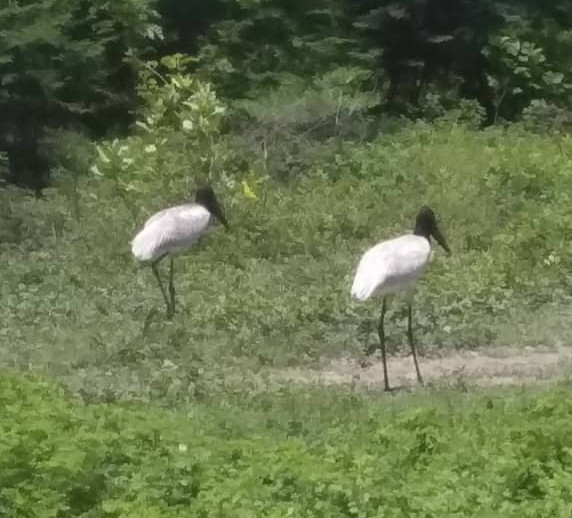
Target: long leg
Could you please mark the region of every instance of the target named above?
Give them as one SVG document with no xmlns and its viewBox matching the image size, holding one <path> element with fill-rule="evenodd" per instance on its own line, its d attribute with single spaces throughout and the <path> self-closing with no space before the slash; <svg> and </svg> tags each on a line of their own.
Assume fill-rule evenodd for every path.
<svg viewBox="0 0 572 518">
<path fill-rule="evenodd" d="M 167 317 L 169 318 L 171 317 L 171 313 L 170 302 L 162 282 L 161 279 L 157 266 L 159 262 L 160 261 L 155 261 L 151 266 L 153 273 L 155 276 L 158 282 L 161 291 L 165 301 L 167 308 Z"/>
<path fill-rule="evenodd" d="M 384 319 L 386 311 L 386 297 L 384 297 L 382 304 L 382 310 L 379 322 L 378 328 L 378 332 L 380 343 L 382 355 L 382 359 L 384 375 L 384 390 L 389 391 L 390 389 L 388 379 L 387 363 L 386 352 L 385 340 L 384 323 Z"/>
<path fill-rule="evenodd" d="M 408 338 L 411 349 L 415 367 L 418 381 L 421 384 L 423 384 L 423 380 L 420 371 L 417 356 L 416 347 L 414 342 L 412 326 L 412 304 L 413 303 L 409 302 L 408 307 Z"/>
<path fill-rule="evenodd" d="M 170 256 L 170 263 L 169 284 L 169 288 L 168 286 L 170 296 L 171 298 L 171 314 L 175 314 L 175 299 L 174 276 L 174 260 L 173 256 Z"/>
<path fill-rule="evenodd" d="M 175 312 L 175 292 L 174 275 L 175 275 L 173 267 L 174 260 L 173 256 L 170 256 L 170 260 L 169 271 L 169 295 L 171 295 L 171 312 L 174 316 Z"/>
</svg>

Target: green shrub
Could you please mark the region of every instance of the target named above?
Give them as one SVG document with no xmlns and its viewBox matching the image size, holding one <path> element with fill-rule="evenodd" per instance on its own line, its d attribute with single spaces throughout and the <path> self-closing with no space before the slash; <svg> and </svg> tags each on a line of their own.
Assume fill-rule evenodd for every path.
<svg viewBox="0 0 572 518">
<path fill-rule="evenodd" d="M 107 180 L 108 195 L 121 199 L 136 219 L 142 202 L 149 203 L 158 197 L 164 199 L 178 190 L 181 197 L 188 197 L 195 182 L 217 177 L 224 160 L 216 146 L 225 108 L 218 100 L 210 85 L 193 77 L 187 72 L 188 58 L 176 55 L 163 57 L 159 62 L 152 61 L 140 63 L 140 79 L 138 89 L 140 104 L 134 133 L 126 138 L 103 142 L 97 146 L 97 157 L 91 169 L 97 177 Z"/>
<path fill-rule="evenodd" d="M 320 390 L 301 392 L 290 390 L 190 406 L 187 413 L 174 414 L 148 407 L 104 404 L 86 405 L 50 384 L 31 379 L 25 380 L 4 374 L 0 379 L 0 513 L 5 516 L 197 517 L 210 516 L 314 517 L 419 516 L 460 517 L 466 516 L 565 517 L 571 513 L 572 443 L 568 428 L 572 412 L 568 385 L 543 392 L 509 391 L 496 394 L 382 398 Z"/>
<path fill-rule="evenodd" d="M 553 132 L 558 131 L 569 132 L 572 127 L 572 112 L 568 109 L 566 109 L 544 100 L 534 100 L 523 110 L 522 121 L 527 130 L 535 132 Z"/>
</svg>

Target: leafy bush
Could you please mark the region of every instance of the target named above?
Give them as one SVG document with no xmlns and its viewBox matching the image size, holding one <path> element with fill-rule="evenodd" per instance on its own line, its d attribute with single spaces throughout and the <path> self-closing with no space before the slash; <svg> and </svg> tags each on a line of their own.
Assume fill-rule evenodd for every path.
<svg viewBox="0 0 572 518">
<path fill-rule="evenodd" d="M 494 121 L 496 122 L 500 114 L 504 114 L 505 118 L 510 120 L 520 113 L 525 106 L 531 101 L 539 98 L 558 99 L 568 95 L 572 87 L 570 74 L 572 70 L 551 63 L 547 58 L 543 46 L 533 41 L 527 40 L 527 33 L 521 34 L 500 34 L 492 40 L 484 51 L 489 63 L 488 82 L 494 93 L 494 103 L 495 110 Z"/>
<path fill-rule="evenodd" d="M 112 188 L 111 193 L 123 200 L 135 218 L 142 198 L 164 198 L 176 190 L 189 194 L 192 185 L 198 180 L 209 178 L 216 174 L 220 166 L 217 162 L 221 156 L 216 152 L 217 138 L 225 109 L 217 99 L 209 84 L 192 77 L 186 71 L 188 60 L 181 56 L 166 56 L 159 62 L 152 61 L 140 63 L 140 80 L 138 91 L 141 102 L 135 127 L 136 131 L 128 137 L 101 143 L 97 146 L 98 158 L 92 168 L 95 175 L 106 179 Z"/>
<path fill-rule="evenodd" d="M 572 111 L 544 100 L 534 100 L 523 110 L 522 121 L 527 130 L 537 132 L 569 132 L 572 128 Z"/>
<path fill-rule="evenodd" d="M 459 124 L 474 129 L 478 129 L 482 127 L 485 121 L 485 110 L 477 101 L 452 98 L 447 99 L 442 95 L 434 93 L 427 93 L 422 100 L 420 104 L 420 112 L 424 119 L 440 125 L 449 126 L 453 124 Z"/>
<path fill-rule="evenodd" d="M 114 517 L 244 516 L 340 517 L 385 515 L 454 517 L 501 514 L 510 517 L 562 517 L 570 515 L 572 464 L 569 424 L 572 412 L 568 385 L 543 392 L 522 392 L 461 396 L 444 393 L 437 397 L 404 397 L 382 401 L 365 395 L 318 391 L 299 393 L 293 390 L 191 406 L 186 416 L 149 408 L 104 404 L 86 405 L 47 383 L 4 375 L 0 379 L 0 512 L 7 516 L 91 516 Z"/>
</svg>

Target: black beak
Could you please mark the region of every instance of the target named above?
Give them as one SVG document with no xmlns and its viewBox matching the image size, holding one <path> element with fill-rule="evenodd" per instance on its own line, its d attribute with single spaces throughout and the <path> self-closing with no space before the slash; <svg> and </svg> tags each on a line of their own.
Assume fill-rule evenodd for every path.
<svg viewBox="0 0 572 518">
<path fill-rule="evenodd" d="M 445 238 L 437 225 L 434 225 L 434 226 L 431 233 L 440 246 L 446 251 L 448 255 L 451 255 L 451 251 L 449 247 Z"/>
</svg>

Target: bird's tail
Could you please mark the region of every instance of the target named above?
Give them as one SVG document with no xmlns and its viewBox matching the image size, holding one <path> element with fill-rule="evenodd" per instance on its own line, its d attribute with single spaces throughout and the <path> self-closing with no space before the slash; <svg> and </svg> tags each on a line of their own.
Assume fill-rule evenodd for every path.
<svg viewBox="0 0 572 518">
<path fill-rule="evenodd" d="M 136 260 L 142 262 L 151 261 L 154 257 L 155 249 L 155 245 L 154 240 L 150 239 L 148 235 L 147 228 L 143 228 L 134 238 L 131 242 L 131 250 L 133 255 Z"/>
<path fill-rule="evenodd" d="M 360 272 L 358 271 L 353 281 L 351 289 L 351 296 L 356 299 L 360 301 L 364 301 L 370 298 L 375 290 L 375 286 L 366 276 L 360 275 Z"/>
</svg>

